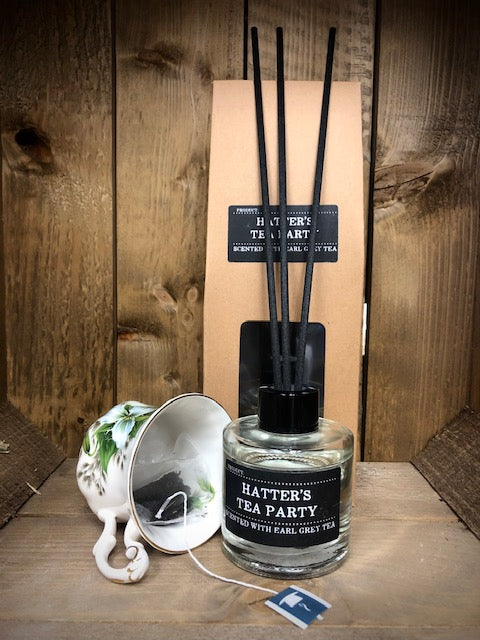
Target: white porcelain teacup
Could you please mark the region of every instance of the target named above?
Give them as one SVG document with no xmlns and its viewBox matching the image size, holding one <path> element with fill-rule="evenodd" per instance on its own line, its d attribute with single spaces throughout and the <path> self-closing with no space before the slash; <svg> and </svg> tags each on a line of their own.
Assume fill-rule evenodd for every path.
<svg viewBox="0 0 480 640">
<path fill-rule="evenodd" d="M 215 400 L 201 394 L 184 394 L 170 400 L 158 408 L 134 401 L 125 402 L 114 407 L 89 427 L 80 451 L 77 467 L 77 482 L 91 509 L 104 524 L 104 529 L 93 549 L 97 567 L 105 577 L 115 582 L 126 583 L 139 581 L 148 569 L 149 559 L 141 538 L 156 548 L 167 553 L 181 553 L 208 540 L 220 526 L 222 511 L 222 431 L 231 418 Z M 114 568 L 109 563 L 109 556 L 116 544 L 117 522 L 125 522 L 124 541 L 128 563 L 125 568 Z M 185 523 L 183 509 L 186 498 L 188 513 Z"/>
</svg>

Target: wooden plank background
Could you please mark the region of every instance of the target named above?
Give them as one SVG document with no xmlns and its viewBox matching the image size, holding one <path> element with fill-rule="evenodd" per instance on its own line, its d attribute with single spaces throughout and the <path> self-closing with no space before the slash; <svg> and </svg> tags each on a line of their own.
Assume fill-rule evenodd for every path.
<svg viewBox="0 0 480 640">
<path fill-rule="evenodd" d="M 0 8 L 1 48 L 0 96 L 2 129 L 2 204 L 5 275 L 5 325 L 7 345 L 7 369 L 8 399 L 50 437 L 72 455 L 76 455 L 83 433 L 90 422 L 113 402 L 113 326 L 112 165 L 112 104 L 110 4 L 107 0 L 34 0 L 2 3 Z"/>
<path fill-rule="evenodd" d="M 158 406 L 171 397 L 185 391 L 200 391 L 202 386 L 202 328 L 206 225 L 207 190 L 211 84 L 214 78 L 241 78 L 243 49 L 243 5 L 236 0 L 204 2 L 142 0 L 135 2 L 121 0 L 116 4 L 117 88 L 117 165 L 118 355 L 118 397 L 139 399 Z"/>
<path fill-rule="evenodd" d="M 7 398 L 71 455 L 76 455 L 86 425 L 116 401 L 132 398 L 158 404 L 181 392 L 202 389 L 202 319 L 211 87 L 212 80 L 244 77 L 244 5 L 237 0 L 173 1 L 20 0 L 1 4 L 1 71 L 2 183 L 6 349 L 0 349 L 0 357 L 7 367 Z M 374 0 L 300 0 L 248 0 L 248 26 L 258 25 L 264 78 L 274 78 L 274 28 L 285 27 L 286 79 L 322 79 L 328 26 L 338 26 L 334 79 L 362 82 L 365 178 L 368 187 L 372 125 L 377 115 L 375 204 L 365 441 L 367 459 L 404 460 L 413 456 L 475 393 L 472 359 L 473 303 L 478 245 L 478 75 L 480 64 L 477 42 L 478 9 L 476 2 L 381 0 L 378 11 Z M 252 77 L 250 56 L 246 72 Z"/>
<path fill-rule="evenodd" d="M 480 4 L 473 2 L 384 0 L 380 20 L 378 82 L 378 110 L 375 169 L 373 258 L 366 424 L 366 459 L 407 460 L 424 447 L 433 434 L 453 418 L 469 400 L 471 368 L 473 307 L 479 226 L 479 154 L 480 108 L 478 29 L 480 22 Z"/>
</svg>

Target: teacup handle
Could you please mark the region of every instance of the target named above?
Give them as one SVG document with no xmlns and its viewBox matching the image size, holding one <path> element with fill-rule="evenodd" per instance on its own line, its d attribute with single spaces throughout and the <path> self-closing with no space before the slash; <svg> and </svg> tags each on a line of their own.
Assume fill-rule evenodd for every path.
<svg viewBox="0 0 480 640">
<path fill-rule="evenodd" d="M 109 564 L 108 559 L 117 542 L 116 538 L 117 518 L 122 516 L 125 512 L 125 507 L 100 509 L 97 514 L 98 518 L 104 522 L 104 528 L 100 537 L 94 546 L 93 551 L 97 566 L 101 573 L 108 579 L 118 583 L 132 583 L 141 580 L 149 567 L 149 558 L 142 543 L 138 541 L 140 534 L 132 517 L 129 518 L 124 531 L 124 542 L 126 549 L 126 556 L 130 561 L 125 568 L 119 569 L 113 567 Z"/>
</svg>

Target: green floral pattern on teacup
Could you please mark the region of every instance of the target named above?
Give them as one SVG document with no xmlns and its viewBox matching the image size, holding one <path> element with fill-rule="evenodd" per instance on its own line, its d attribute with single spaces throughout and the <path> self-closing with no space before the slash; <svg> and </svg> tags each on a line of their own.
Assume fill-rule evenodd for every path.
<svg viewBox="0 0 480 640">
<path fill-rule="evenodd" d="M 92 448 L 89 431 L 85 435 L 83 446 L 84 451 L 89 455 L 98 455 L 102 469 L 106 473 L 110 459 L 120 450 L 125 448 L 129 439 L 134 437 L 142 425 L 156 408 L 139 402 L 131 401 L 114 407 L 103 416 L 97 420 L 98 427 L 93 430 L 97 444 Z"/>
<path fill-rule="evenodd" d="M 85 434 L 82 446 L 83 452 L 90 458 L 90 462 L 85 462 L 77 473 L 77 477 L 82 480 L 88 485 L 95 484 L 101 496 L 104 492 L 104 481 L 106 477 L 109 463 L 113 458 L 118 464 L 123 465 L 124 452 L 130 440 L 135 437 L 141 427 L 157 408 L 135 401 L 129 401 L 115 406 L 93 424 Z"/>
</svg>

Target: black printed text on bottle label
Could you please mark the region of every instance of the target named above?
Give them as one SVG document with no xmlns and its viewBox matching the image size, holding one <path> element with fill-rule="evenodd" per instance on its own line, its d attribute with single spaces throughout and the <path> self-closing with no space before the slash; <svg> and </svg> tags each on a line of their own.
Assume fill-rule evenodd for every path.
<svg viewBox="0 0 480 640">
<path fill-rule="evenodd" d="M 232 533 L 251 542 L 273 546 L 302 548 L 334 541 L 339 535 L 340 481 L 340 467 L 335 467 L 316 471 L 298 472 L 277 471 L 251 468 L 227 459 L 225 470 L 225 526 Z"/>
</svg>

